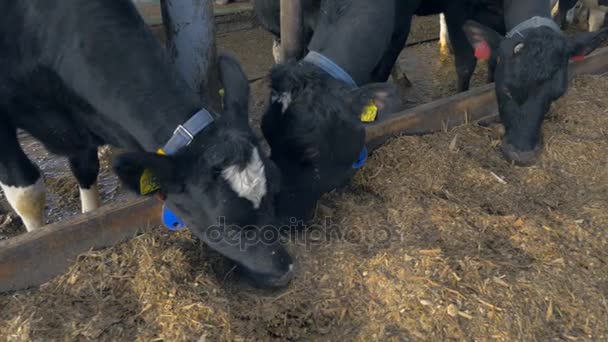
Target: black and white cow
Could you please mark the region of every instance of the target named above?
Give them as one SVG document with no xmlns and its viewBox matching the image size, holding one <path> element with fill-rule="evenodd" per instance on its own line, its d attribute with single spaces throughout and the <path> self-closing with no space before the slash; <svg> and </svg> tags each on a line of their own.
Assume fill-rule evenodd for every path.
<svg viewBox="0 0 608 342">
<path fill-rule="evenodd" d="M 138 192 L 142 191 L 142 176 L 159 187 L 153 194 L 164 196 L 167 206 L 185 222 L 193 233 L 211 247 L 238 264 L 242 270 L 263 286 L 284 286 L 293 275 L 293 260 L 276 238 L 260 237 L 259 227 L 275 224 L 273 199 L 278 190 L 280 174 L 275 165 L 260 152 L 256 139 L 248 123 L 248 82 L 238 62 L 231 57 L 221 56 L 218 61 L 225 93 L 223 114 L 219 117 L 208 112 L 196 94 L 170 65 L 163 50 L 140 17 L 130 0 L 46 0 L 0 2 L 0 184 L 8 200 L 31 232 L 43 225 L 45 191 L 41 174 L 20 147 L 16 132 L 20 127 L 42 142 L 50 152 L 67 157 L 81 190 L 83 212 L 95 209 L 98 205 L 96 182 L 99 166 L 96 149 L 107 143 L 130 151 L 116 158 L 114 165 L 117 175 L 128 188 Z M 165 156 L 156 152 L 164 146 Z"/>
</svg>

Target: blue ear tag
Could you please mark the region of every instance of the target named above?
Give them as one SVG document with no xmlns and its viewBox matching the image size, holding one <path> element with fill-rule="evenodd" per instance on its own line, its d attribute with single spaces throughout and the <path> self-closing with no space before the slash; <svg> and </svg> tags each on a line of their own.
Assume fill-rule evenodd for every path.
<svg viewBox="0 0 608 342">
<path fill-rule="evenodd" d="M 357 160 L 353 165 L 353 168 L 357 169 L 361 167 L 365 164 L 368 154 L 368 152 L 365 146 L 364 146 Z"/>
<path fill-rule="evenodd" d="M 184 228 L 185 224 L 171 211 L 164 205 L 163 204 L 162 211 L 162 221 L 163 223 L 168 229 L 177 231 L 183 228 Z"/>
</svg>

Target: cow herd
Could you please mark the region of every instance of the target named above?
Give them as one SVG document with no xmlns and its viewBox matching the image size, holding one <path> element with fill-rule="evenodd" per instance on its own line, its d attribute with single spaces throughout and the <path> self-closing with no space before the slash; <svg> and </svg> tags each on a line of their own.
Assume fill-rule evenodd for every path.
<svg viewBox="0 0 608 342">
<path fill-rule="evenodd" d="M 222 114 L 214 113 L 198 98 L 171 63 L 130 0 L 50 0 L 12 1 L 0 3 L 0 183 L 6 198 L 30 232 L 44 225 L 45 192 L 41 173 L 22 150 L 16 134 L 20 128 L 42 142 L 51 153 L 66 157 L 79 185 L 83 213 L 99 207 L 96 182 L 99 170 L 97 147 L 111 144 L 127 151 L 114 159 L 114 170 L 125 187 L 144 196 L 157 196 L 187 224 L 195 236 L 238 265 L 240 270 L 261 287 L 285 286 L 294 275 L 294 261 L 281 243 L 276 228 L 287 222 L 307 220 L 321 195 L 347 183 L 361 164 L 357 162 L 365 152 L 365 129 L 359 115 L 372 103 L 380 116 L 393 110 L 398 103 L 394 86 L 387 82 L 396 60 L 405 45 L 414 15 L 441 14 L 455 58 L 458 91 L 466 91 L 478 59 L 489 60 L 489 82 L 494 80 L 501 121 L 505 128 L 501 151 L 508 161 L 524 166 L 534 164 L 542 149 L 541 124 L 553 101 L 564 95 L 568 85 L 568 61 L 588 54 L 606 40 L 608 29 L 598 29 L 571 37 L 566 36 L 551 17 L 551 0 L 304 0 L 304 55 L 281 61 L 270 71 L 271 91 L 268 107 L 262 118 L 261 130 L 272 152 L 266 156 L 250 125 L 248 112 L 249 84 L 237 59 L 222 53 L 216 61 L 224 91 Z M 261 25 L 275 36 L 275 49 L 280 45 L 279 0 L 255 0 L 254 8 Z"/>
</svg>

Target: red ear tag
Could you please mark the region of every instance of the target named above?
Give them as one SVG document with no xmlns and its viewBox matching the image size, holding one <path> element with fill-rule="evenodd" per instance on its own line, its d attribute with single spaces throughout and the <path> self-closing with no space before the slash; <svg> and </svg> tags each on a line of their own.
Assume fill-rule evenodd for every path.
<svg viewBox="0 0 608 342">
<path fill-rule="evenodd" d="M 483 41 L 475 45 L 475 57 L 480 60 L 487 60 L 490 58 L 491 54 L 491 50 L 487 42 Z"/>
<path fill-rule="evenodd" d="M 585 59 L 585 56 L 583 55 L 579 55 L 575 56 L 571 56 L 571 60 L 576 62 L 581 61 Z"/>
</svg>

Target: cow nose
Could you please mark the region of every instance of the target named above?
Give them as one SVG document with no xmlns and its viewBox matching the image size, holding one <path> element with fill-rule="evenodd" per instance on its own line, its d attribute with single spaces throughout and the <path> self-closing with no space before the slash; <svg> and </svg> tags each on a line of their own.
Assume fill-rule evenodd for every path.
<svg viewBox="0 0 608 342">
<path fill-rule="evenodd" d="M 502 152 L 506 160 L 513 163 L 518 166 L 527 167 L 534 165 L 538 160 L 540 155 L 541 149 L 541 144 L 537 145 L 534 149 L 527 151 L 518 150 L 517 148 L 503 140 L 501 147 Z"/>
<path fill-rule="evenodd" d="M 289 264 L 287 272 L 279 277 L 270 280 L 269 282 L 269 286 L 278 288 L 287 286 L 288 285 L 294 276 L 294 264 L 293 263 Z"/>
</svg>

